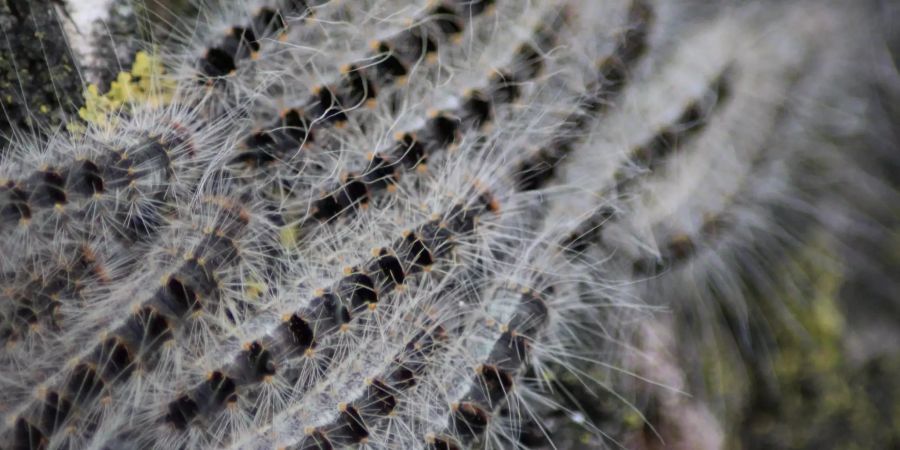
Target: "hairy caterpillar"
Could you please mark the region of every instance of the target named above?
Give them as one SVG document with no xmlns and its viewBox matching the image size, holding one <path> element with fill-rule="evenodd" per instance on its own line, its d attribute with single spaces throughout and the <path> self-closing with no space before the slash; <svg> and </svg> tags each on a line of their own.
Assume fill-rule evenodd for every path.
<svg viewBox="0 0 900 450">
<path fill-rule="evenodd" d="M 148 81 L 153 95 L 117 100 L 115 88 L 103 97 L 113 108 L 89 106 L 85 121 L 39 135 L 9 134 L 0 162 L 2 313 L 2 448 L 527 448 L 533 432 L 557 439 L 544 412 L 563 407 L 555 377 L 566 372 L 627 402 L 628 395 L 596 375 L 598 369 L 661 386 L 635 340 L 661 314 L 708 318 L 697 334 L 716 333 L 715 310 L 731 318 L 749 314 L 743 279 L 763 286 L 804 232 L 818 226 L 837 236 L 856 225 L 853 215 L 883 213 L 858 199 L 895 199 L 896 193 L 871 165 L 848 155 L 846 141 L 869 132 L 863 125 L 832 128 L 849 114 L 837 110 L 870 100 L 852 80 L 857 74 L 874 83 L 880 56 L 861 53 L 860 28 L 875 7 L 838 5 L 632 0 L 214 1 L 196 3 L 197 17 L 169 27 L 167 39 L 146 44 L 165 69 L 114 85 L 120 91 Z M 808 166 L 818 175 L 866 185 L 857 191 L 803 174 Z M 585 425 L 597 447 L 619 443 L 601 429 Z M 818 32 L 855 31 L 848 43 Z"/>
</svg>

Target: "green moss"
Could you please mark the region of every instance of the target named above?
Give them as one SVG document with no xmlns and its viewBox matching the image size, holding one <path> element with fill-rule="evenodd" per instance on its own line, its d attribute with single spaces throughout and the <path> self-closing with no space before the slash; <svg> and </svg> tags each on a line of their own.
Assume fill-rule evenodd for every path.
<svg viewBox="0 0 900 450">
<path fill-rule="evenodd" d="M 775 299 L 789 311 L 790 320 L 777 320 L 770 302 L 758 302 L 768 319 L 766 323 L 772 333 L 777 350 L 770 360 L 758 359 L 750 369 L 756 374 L 750 389 L 750 398 L 734 434 L 730 438 L 729 448 L 816 449 L 822 448 L 865 449 L 895 448 L 899 444 L 897 423 L 900 412 L 900 356 L 881 358 L 860 367 L 851 367 L 844 343 L 848 330 L 841 308 L 840 291 L 843 281 L 843 269 L 824 262 L 822 255 L 830 252 L 826 241 L 816 239 L 791 259 L 781 273 L 789 274 Z M 869 364 L 883 364 L 879 371 L 881 379 L 869 373 Z M 880 401 L 890 406 L 877 406 Z"/>
</svg>

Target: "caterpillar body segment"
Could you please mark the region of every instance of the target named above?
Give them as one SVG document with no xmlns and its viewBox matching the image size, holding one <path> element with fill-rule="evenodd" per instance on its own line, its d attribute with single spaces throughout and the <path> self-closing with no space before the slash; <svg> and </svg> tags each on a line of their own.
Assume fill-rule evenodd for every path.
<svg viewBox="0 0 900 450">
<path fill-rule="evenodd" d="M 695 135 L 702 132 L 712 116 L 727 100 L 729 85 L 729 71 L 726 69 L 713 81 L 706 94 L 686 107 L 678 118 L 670 125 L 663 128 L 649 140 L 633 149 L 630 163 L 626 168 L 614 175 L 617 181 L 616 188 L 617 195 L 627 195 L 628 186 L 634 183 L 635 177 L 652 172 L 656 168 L 660 166 L 673 152 L 677 152 L 679 147 L 685 146 L 685 141 Z M 634 174 L 629 177 L 628 173 Z"/>
<path fill-rule="evenodd" d="M 3 167 L 18 201 L 34 213 L 26 223 L 17 224 L 0 246 L 4 255 L 0 263 L 5 274 L 20 274 L 4 278 L 3 292 L 13 299 L 3 305 L 5 342 L 8 347 L 3 357 L 9 358 L 20 373 L 9 380 L 31 380 L 29 367 L 48 367 L 68 356 L 59 350 L 80 341 L 73 336 L 96 329 L 99 321 L 87 326 L 83 321 L 103 314 L 93 308 L 105 302 L 122 283 L 127 283 L 146 253 L 152 253 L 154 241 L 182 211 L 182 202 L 187 202 L 193 194 L 192 180 L 198 180 L 203 167 L 222 143 L 217 123 L 200 123 L 182 104 L 160 108 L 138 108 L 117 117 L 113 123 L 91 125 L 81 134 L 49 137 L 45 153 L 34 155 L 7 153 Z"/>
<path fill-rule="evenodd" d="M 213 95 L 219 97 L 222 108 L 249 106 L 260 113 L 260 132 L 273 122 L 271 113 L 282 109 L 303 108 L 306 117 L 323 126 L 338 125 L 346 120 L 346 110 L 361 108 L 359 101 L 372 98 L 379 92 L 374 88 L 386 88 L 409 77 L 410 73 L 427 78 L 418 66 L 425 64 L 426 54 L 433 60 L 441 45 L 462 36 L 461 31 L 490 11 L 485 8 L 475 15 L 470 14 L 473 5 L 458 5 L 453 2 L 391 2 L 369 1 L 352 3 L 323 1 L 307 5 L 270 5 L 256 11 L 269 12 L 278 11 L 286 26 L 274 39 L 246 39 L 247 26 L 225 26 L 226 42 L 232 42 L 236 52 L 217 50 L 211 54 L 209 45 L 203 52 L 216 57 L 218 61 L 209 69 L 215 73 Z M 263 100 L 253 93 L 258 90 L 267 91 L 269 99 Z M 283 12 L 284 8 L 305 11 L 294 15 Z M 239 22 L 250 21 L 236 11 Z M 272 99 L 279 103 L 273 108 L 271 104 Z M 271 121 L 267 124 L 264 118 L 267 114 Z M 241 39 L 234 38 L 244 32 Z"/>
<path fill-rule="evenodd" d="M 71 312 L 85 307 L 89 298 L 108 292 L 112 283 L 126 275 L 128 261 L 123 261 L 117 252 L 112 252 L 115 257 L 108 257 L 97 251 L 98 245 L 86 242 L 67 246 L 58 256 L 56 264 L 50 265 L 41 261 L 37 263 L 22 263 L 30 265 L 16 273 L 4 274 L 3 281 L 2 337 L 4 348 L 2 358 L 9 367 L 17 367 L 20 362 L 26 361 L 47 350 L 44 346 L 55 344 L 57 338 L 78 323 L 71 321 Z M 15 390 L 9 386 L 8 391 Z"/>
<path fill-rule="evenodd" d="M 404 171 L 415 169 L 424 170 L 435 153 L 460 143 L 467 131 L 476 131 L 490 121 L 499 105 L 498 90 L 503 89 L 501 83 L 513 82 L 492 76 L 486 90 L 470 90 L 459 100 L 462 104 L 453 109 L 432 111 L 419 129 L 396 133 L 393 143 L 383 150 L 367 155 L 368 162 L 366 166 L 358 166 L 361 170 L 348 176 L 341 186 L 328 189 L 334 193 L 324 195 L 313 203 L 312 210 L 313 218 L 323 221 L 331 220 L 340 213 L 355 205 L 368 204 L 376 193 L 395 189 Z M 522 70 L 523 65 L 541 60 L 538 55 L 525 56 L 520 53 L 532 48 L 530 44 L 523 44 L 514 58 L 510 70 Z M 517 82 L 528 81 L 523 75 Z M 517 60 L 527 58 L 527 62 Z"/>
<path fill-rule="evenodd" d="M 247 150 L 235 157 L 235 162 L 255 166 L 259 163 L 269 165 L 259 172 L 278 185 L 276 189 L 281 194 L 313 202 L 312 208 L 302 202 L 294 207 L 296 215 L 311 213 L 313 218 L 326 222 L 352 206 L 368 204 L 373 194 L 392 186 L 405 170 L 419 168 L 429 154 L 458 142 L 461 133 L 477 124 L 479 129 L 495 114 L 497 91 L 512 82 L 493 75 L 485 88 L 463 92 L 463 98 L 453 97 L 440 101 L 459 105 L 454 107 L 430 112 L 424 123 L 414 113 L 425 109 L 409 109 L 408 118 L 399 117 L 390 121 L 380 116 L 387 111 L 368 112 L 358 104 L 364 99 L 378 101 L 378 86 L 384 84 L 372 78 L 363 62 L 342 67 L 343 80 L 333 85 L 314 88 L 313 109 L 296 107 L 284 110 L 272 128 L 256 132 L 246 140 Z M 542 58 L 532 53 L 530 57 L 519 54 L 536 45 L 525 40 L 511 57 L 510 69 L 520 71 L 528 66 L 541 63 Z M 334 120 L 326 119 L 332 109 L 337 115 L 338 99 L 355 98 L 357 105 L 338 113 L 351 122 L 346 127 L 332 128 Z M 429 75 L 422 74 L 402 87 L 405 92 L 431 87 Z M 403 132 L 394 128 L 411 121 L 416 127 Z M 301 178 L 295 174 L 303 169 L 308 175 Z M 485 80 L 480 74 L 475 80 Z M 373 145 L 372 141 L 386 143 Z"/>
<path fill-rule="evenodd" d="M 309 86 L 312 94 L 297 94 L 297 98 L 310 98 L 306 103 L 289 100 L 295 106 L 283 109 L 271 127 L 263 127 L 246 138 L 244 151 L 234 157 L 233 162 L 254 167 L 271 164 L 284 165 L 287 170 L 282 179 L 292 175 L 291 168 L 300 167 L 315 167 L 328 162 L 308 161 L 310 157 L 315 158 L 316 153 L 322 153 L 322 147 L 327 148 L 335 143 L 329 136 L 328 128 L 346 122 L 348 112 L 360 108 L 363 101 L 375 101 L 379 87 L 387 87 L 395 82 L 391 79 L 378 80 L 375 74 L 379 66 L 366 61 L 349 62 L 334 73 L 340 73 L 337 83 L 329 85 L 314 84 Z M 303 185 L 291 186 L 289 193 L 295 195 L 305 187 Z M 401 31 L 394 40 L 408 40 Z M 406 65 L 418 61 L 418 56 Z M 315 175 L 310 174 L 310 179 L 315 181 Z M 292 81 L 291 86 L 298 84 Z"/>
<path fill-rule="evenodd" d="M 301 446 L 321 444 L 331 439 L 327 436 L 333 429 L 340 437 L 336 440 L 351 439 L 344 435 L 353 420 L 357 420 L 352 409 L 344 408 L 333 422 L 318 422 L 305 411 L 314 411 L 316 408 L 303 408 L 299 406 L 295 408 L 288 408 L 272 417 L 271 424 L 262 425 L 257 433 L 251 433 L 236 439 L 232 445 L 238 447 L 262 440 L 258 445 L 265 447 L 266 445 L 287 446 L 297 445 Z M 396 299 L 397 303 L 385 304 L 380 295 L 378 303 L 374 305 L 374 311 L 390 311 L 395 304 L 418 312 L 422 307 L 427 311 L 430 305 L 439 310 L 449 309 L 448 311 L 435 317 L 447 317 L 450 322 L 441 324 L 452 338 L 457 339 L 462 331 L 474 323 L 484 323 L 480 320 L 472 321 L 473 308 L 480 308 L 478 293 L 472 301 L 456 301 L 451 299 L 441 300 L 447 293 L 445 289 L 438 290 L 433 298 L 424 296 L 422 289 L 426 286 L 404 278 L 406 286 Z M 351 340 L 352 346 L 345 349 L 342 358 L 336 361 L 337 365 L 329 369 L 328 374 L 308 389 L 296 393 L 298 400 L 308 398 L 315 405 L 324 395 L 328 399 L 329 386 L 339 386 L 345 375 L 347 370 L 355 371 L 367 366 L 352 365 L 363 354 L 368 355 L 366 342 L 373 342 L 372 346 L 383 339 L 379 328 L 369 328 L 385 321 L 384 316 L 375 316 L 363 329 L 368 331 L 359 337 L 360 341 Z M 507 265 L 530 264 L 531 259 L 526 257 L 528 264 L 516 258 L 522 258 L 520 253 L 507 253 L 518 241 L 509 237 L 513 243 L 504 243 L 504 236 L 491 246 L 498 256 L 490 256 L 494 259 L 503 254 L 496 268 L 486 268 L 487 272 L 479 272 L 473 275 L 453 275 L 453 271 L 446 274 L 439 273 L 435 280 L 450 280 L 454 285 L 471 286 L 477 294 L 486 283 L 490 283 Z M 523 300 L 523 310 L 503 320 L 521 331 L 514 338 L 512 334 L 506 335 L 512 344 L 520 345 L 526 334 L 536 333 L 540 323 L 544 321 L 541 317 L 547 313 L 539 301 Z M 512 198 L 499 201 L 504 207 L 490 206 L 494 214 L 499 214 L 498 218 L 492 218 L 484 224 L 484 227 L 502 227 L 504 222 L 509 226 L 534 222 L 524 205 L 520 211 L 513 200 L 516 194 L 512 194 Z M 379 431 L 375 433 L 370 420 L 366 421 L 365 432 L 361 428 L 352 434 L 354 442 L 366 441 L 369 445 L 421 445 L 422 435 L 412 440 L 407 436 L 386 435 Z M 435 226 L 435 222 L 431 221 L 424 226 L 404 234 L 395 247 L 421 248 L 428 248 L 429 260 L 439 253 L 431 243 L 445 239 L 439 235 L 431 235 L 427 228 Z M 479 227 L 467 214 L 460 215 L 452 211 L 466 211 L 466 209 L 451 207 L 445 218 L 459 217 L 454 220 L 443 219 L 448 224 L 459 223 L 448 227 L 455 230 L 478 231 Z M 503 353 L 498 347 L 491 362 L 498 366 L 509 367 L 514 365 L 512 355 Z M 435 414 L 433 410 L 439 405 L 429 404 L 412 407 L 418 413 Z M 404 253 L 403 251 L 385 252 L 379 250 L 373 253 L 373 261 L 378 261 L 382 258 Z M 408 420 L 414 420 L 404 416 L 390 419 L 391 426 L 409 427 L 413 425 L 402 425 Z M 461 242 L 453 246 L 458 248 L 457 253 L 465 249 L 469 252 L 479 247 Z M 396 283 L 398 274 L 406 275 L 406 272 L 388 270 L 391 275 L 386 278 Z M 484 200 L 477 200 L 477 204 L 490 205 L 494 202 L 488 197 Z M 502 371 L 494 374 L 504 381 L 510 373 Z M 442 266 L 441 257 L 435 260 L 436 269 L 432 269 L 431 276 L 435 276 L 433 272 Z M 370 264 L 369 267 L 377 267 L 382 270 L 393 265 Z M 415 251 L 407 254 L 419 254 L 415 259 L 421 261 L 423 252 Z M 442 391 L 455 384 L 437 384 Z M 347 276 L 358 277 L 357 272 L 352 268 Z M 416 277 L 417 280 L 425 281 L 430 280 L 427 273 L 421 278 Z M 535 260 L 547 257 L 548 253 L 541 253 Z M 400 260 L 411 260 L 410 256 L 399 256 Z M 510 152 L 518 148 L 514 142 L 510 147 Z M 328 329 L 340 328 L 333 326 L 333 319 L 329 324 Z M 496 180 L 503 186 L 502 180 L 509 178 L 500 177 Z M 501 155 L 496 155 L 498 161 L 506 161 Z M 360 218 L 363 218 L 374 211 L 366 211 Z M 306 434 L 298 435 L 297 430 L 305 430 Z M 502 188 L 514 192 L 510 185 Z M 560 231 L 555 228 L 551 234 L 555 235 Z M 523 219 L 516 219 L 517 215 L 527 216 Z M 462 377 L 468 383 L 469 375 Z M 503 167 L 507 172 L 511 172 L 511 168 Z M 422 241 L 422 246 L 418 245 L 414 241 Z M 489 167 L 485 173 L 493 173 Z M 428 389 L 434 390 L 436 386 L 432 385 Z M 496 392 L 492 391 L 490 395 L 497 396 Z M 252 428 L 252 426 L 246 426 L 239 429 Z M 416 302 L 406 303 L 415 298 Z M 450 341 L 458 344 L 463 341 Z M 451 234 L 445 229 L 443 233 Z M 486 303 L 485 308 L 491 308 Z M 418 238 L 413 241 L 412 236 Z M 414 427 L 419 428 L 421 423 Z M 334 335 L 340 337 L 341 333 Z M 454 353 L 458 359 L 459 354 Z M 556 250 L 561 254 L 562 250 Z M 488 346 L 488 352 L 492 346 Z M 504 197 L 493 197 L 499 199 Z M 310 425 L 299 425 L 299 423 Z M 391 317 L 389 312 L 387 317 Z"/>
<path fill-rule="evenodd" d="M 175 73 L 198 78 L 198 82 L 227 83 L 227 78 L 235 76 L 238 68 L 248 65 L 252 67 L 254 62 L 274 53 L 274 44 L 287 39 L 291 32 L 301 33 L 302 29 L 317 12 L 329 9 L 328 0 L 295 1 L 291 0 L 276 0 L 233 3 L 222 1 L 213 1 L 204 6 L 216 12 L 207 16 L 209 23 L 203 23 L 204 32 L 182 38 L 181 48 L 186 54 L 170 55 L 173 62 L 184 60 L 184 68 L 176 68 Z"/>
<path fill-rule="evenodd" d="M 300 449 L 359 444 L 367 443 L 371 434 L 380 423 L 388 418 L 397 406 L 402 395 L 408 390 L 416 386 L 418 377 L 428 365 L 428 357 L 440 344 L 444 333 L 440 326 L 429 325 L 425 323 L 426 328 L 414 336 L 393 358 L 390 363 L 379 376 L 366 379 L 364 392 L 350 403 L 338 403 L 339 414 L 332 422 L 305 430 L 306 436 L 291 447 Z"/>
<path fill-rule="evenodd" d="M 288 1 L 274 2 L 270 5 L 263 4 L 254 6 L 248 22 L 231 25 L 225 32 L 221 40 L 206 49 L 197 65 L 201 74 L 207 77 L 215 78 L 233 74 L 241 62 L 248 59 L 256 60 L 260 58 L 260 52 L 265 41 L 284 39 L 289 31 L 288 27 L 296 22 L 302 22 L 308 17 L 314 15 L 316 6 L 321 6 L 329 2 L 324 1 Z"/>
<path fill-rule="evenodd" d="M 604 194 L 624 196 L 633 205 L 642 205 L 651 191 L 666 205 L 666 216 L 671 220 L 673 211 L 688 211 L 687 203 L 677 208 L 675 198 L 691 199 L 691 190 L 671 189 L 677 176 L 686 177 L 686 170 L 705 170 L 714 166 L 722 172 L 712 172 L 691 182 L 705 199 L 692 199 L 687 202 L 701 201 L 708 205 L 724 205 L 721 200 L 741 197 L 733 193 L 756 168 L 767 166 L 768 143 L 760 129 L 769 129 L 785 119 L 784 106 L 776 105 L 797 86 L 797 71 L 811 60 L 801 48 L 787 47 L 774 54 L 784 59 L 784 64 L 769 66 L 785 72 L 775 73 L 764 67 L 749 68 L 723 54 L 720 62 L 704 57 L 697 64 L 718 68 L 704 92 L 678 113 L 672 124 L 660 127 L 661 132 L 632 147 L 625 166 L 612 174 L 614 188 L 607 188 Z M 689 219 L 696 234 L 711 234 L 723 217 L 708 210 Z M 695 246 L 688 234 L 675 232 L 674 236 L 681 236 L 660 247 L 677 260 L 676 254 L 686 258 Z M 622 229 L 613 221 L 607 236 L 617 243 Z M 647 229 L 644 223 L 631 222 L 628 226 L 635 233 L 645 233 Z M 641 217 L 644 206 L 636 206 L 634 211 L 619 217 Z M 764 52 L 767 47 L 759 46 L 757 51 Z M 741 144 L 727 144 L 731 139 Z M 779 39 L 772 37 L 773 46 Z M 651 247 L 655 245 L 650 237 Z"/>
<path fill-rule="evenodd" d="M 814 92 L 826 83 L 843 83 L 829 58 L 817 57 L 824 48 L 811 44 L 808 48 L 794 47 L 775 54 L 785 59 L 783 65 L 753 72 L 738 60 L 734 67 L 743 79 L 733 85 L 735 105 L 725 107 L 721 124 L 704 133 L 693 155 L 674 161 L 663 177 L 646 184 L 646 189 L 656 192 L 663 183 L 671 184 L 674 177 L 683 177 L 689 164 L 709 170 L 703 187 L 696 184 L 663 200 L 669 202 L 683 201 L 676 212 L 670 210 L 651 221 L 650 234 L 655 248 L 634 259 L 633 268 L 644 276 L 672 271 L 670 282 L 677 284 L 696 279 L 702 285 L 709 283 L 731 290 L 736 282 L 725 277 L 717 281 L 716 265 L 724 260 L 764 277 L 767 272 L 755 267 L 767 265 L 766 261 L 757 259 L 759 254 L 775 254 L 775 248 L 790 248 L 805 238 L 801 231 L 814 222 L 816 206 L 808 202 L 825 192 L 818 182 L 790 188 L 783 180 L 800 175 L 789 170 L 807 160 L 802 149 L 787 150 L 797 133 L 805 133 L 820 126 L 807 121 L 812 115 L 805 111 L 823 94 Z M 836 170 L 835 152 L 819 150 L 817 160 L 829 171 Z M 729 152 L 721 153 L 722 139 L 736 139 L 747 146 L 731 146 Z M 783 45 L 785 35 L 772 35 L 772 46 Z M 763 229 L 783 229 L 780 233 L 763 233 Z M 792 198 L 793 208 L 783 207 L 788 197 Z M 794 27 L 791 32 L 809 32 L 806 28 Z M 664 210 L 657 205 L 651 208 L 659 213 Z M 702 159 L 710 162 L 702 166 L 696 163 Z M 740 96 L 752 90 L 753 95 Z M 718 171 L 710 171 L 714 164 Z M 745 245 L 748 240 L 756 244 Z"/>
<path fill-rule="evenodd" d="M 450 359 L 463 362 L 459 369 L 437 374 L 441 391 L 426 417 L 416 425 L 422 427 L 416 444 L 430 449 L 517 445 L 522 426 L 533 412 L 522 410 L 509 416 L 501 411 L 516 411 L 526 399 L 540 398 L 550 382 L 541 377 L 550 361 L 569 367 L 564 361 L 570 359 L 574 371 L 583 355 L 556 355 L 568 340 L 591 335 L 591 340 L 611 348 L 605 353 L 595 351 L 592 355 L 615 360 L 617 332 L 612 325 L 613 321 L 624 320 L 630 315 L 640 316 L 642 307 L 630 289 L 611 279 L 599 280 L 588 274 L 599 262 L 586 257 L 574 262 L 568 255 L 569 247 L 561 237 L 585 228 L 601 212 L 595 211 L 576 221 L 547 219 L 545 229 L 528 245 L 519 248 L 517 257 L 504 273 L 499 273 L 481 294 L 481 303 L 473 310 L 469 325 L 456 336 L 463 343 Z M 616 318 L 602 317 L 591 310 L 610 300 L 616 305 Z M 567 330 L 570 315 L 581 315 L 593 330 Z M 535 272 L 530 269 L 539 260 L 556 269 L 549 272 Z"/>
<path fill-rule="evenodd" d="M 483 193 L 484 199 L 472 204 L 457 203 L 444 216 L 432 219 L 411 231 L 405 231 L 390 246 L 375 248 L 368 260 L 347 268 L 344 275 L 326 289 L 317 290 L 314 297 L 299 309 L 281 314 L 281 323 L 264 335 L 246 343 L 231 364 L 212 372 L 217 377 L 201 383 L 170 403 L 166 420 L 177 428 L 205 426 L 207 435 L 217 430 L 208 428 L 229 405 L 239 401 L 238 396 L 248 396 L 245 402 L 253 402 L 252 397 L 272 395 L 301 395 L 328 375 L 332 366 L 339 365 L 348 352 L 356 348 L 352 334 L 374 332 L 371 328 L 381 320 L 379 311 L 385 308 L 389 311 L 400 307 L 391 305 L 404 299 L 400 293 L 419 284 L 412 277 L 428 277 L 423 271 L 431 271 L 432 265 L 444 263 L 452 248 L 474 229 L 476 218 L 495 210 L 489 195 Z M 283 387 L 288 392 L 272 393 L 261 383 Z M 222 395 L 215 395 L 220 385 L 228 388 Z M 227 437 L 212 435 L 206 439 L 222 439 Z M 264 414 L 256 420 L 266 420 Z"/>
<path fill-rule="evenodd" d="M 629 3 L 625 14 L 626 20 L 625 28 L 614 37 L 615 45 L 598 59 L 593 70 L 588 75 L 583 92 L 581 92 L 576 104 L 577 108 L 567 116 L 556 132 L 556 138 L 550 140 L 517 162 L 516 183 L 524 190 L 536 190 L 548 183 L 554 175 L 557 165 L 572 152 L 584 135 L 583 129 L 591 127 L 594 119 L 603 112 L 626 86 L 631 75 L 649 47 L 649 31 L 654 23 L 654 10 L 648 2 L 641 0 L 636 0 Z"/>
<path fill-rule="evenodd" d="M 210 195 L 199 200 L 195 206 L 192 222 L 175 228 L 169 236 L 181 243 L 169 248 L 161 248 L 154 251 L 145 272 L 125 278 L 124 288 L 101 290 L 96 297 L 85 299 L 83 308 L 67 319 L 73 324 L 46 345 L 46 352 L 18 368 L 19 374 L 40 373 L 44 377 L 32 395 L 43 396 L 43 392 L 55 391 L 71 405 L 71 413 L 57 419 L 72 431 L 58 435 L 59 427 L 46 428 L 37 424 L 40 410 L 39 402 L 26 398 L 10 413 L 34 425 L 52 443 L 73 439 L 83 443 L 95 438 L 94 432 L 111 417 L 133 417 L 135 404 L 121 403 L 120 398 L 130 398 L 134 390 L 161 382 L 174 367 L 190 361 L 192 347 L 207 340 L 211 332 L 249 312 L 255 306 L 229 285 L 247 278 L 263 279 L 262 270 L 270 266 L 266 261 L 269 246 L 267 239 L 277 242 L 277 234 L 262 216 L 257 215 L 239 200 L 221 195 Z M 121 312 L 110 321 L 97 321 L 95 317 L 111 309 Z M 66 362 L 54 359 L 65 355 L 50 354 L 62 345 L 71 349 Z"/>
<path fill-rule="evenodd" d="M 3 241 L 3 251 L 9 255 L 3 263 L 13 264 L 21 258 L 28 259 L 30 251 L 50 247 L 97 234 L 99 238 L 114 242 L 131 243 L 151 240 L 174 209 L 165 205 L 188 200 L 193 190 L 181 183 L 198 179 L 201 167 L 210 161 L 211 153 L 220 142 L 216 123 L 200 123 L 184 106 L 173 105 L 162 109 L 138 110 L 118 120 L 118 129 L 113 131 L 103 126 L 90 126 L 82 137 L 69 141 L 70 136 L 56 136 L 46 141 L 47 150 L 39 156 L 9 153 L 0 166 L 3 170 L 2 219 L 4 231 L 17 238 Z"/>
</svg>

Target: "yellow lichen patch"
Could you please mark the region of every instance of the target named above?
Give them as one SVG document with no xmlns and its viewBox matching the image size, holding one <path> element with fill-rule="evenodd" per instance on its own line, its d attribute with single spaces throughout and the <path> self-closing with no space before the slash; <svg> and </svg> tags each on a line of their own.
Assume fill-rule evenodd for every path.
<svg viewBox="0 0 900 450">
<path fill-rule="evenodd" d="M 296 226 L 292 225 L 285 225 L 280 230 L 279 236 L 281 244 L 286 248 L 292 248 L 296 246 L 297 240 L 297 233 Z"/>
<path fill-rule="evenodd" d="M 268 289 L 265 283 L 258 281 L 250 281 L 246 283 L 244 290 L 245 298 L 249 300 L 255 300 L 259 299 L 262 294 Z"/>
<path fill-rule="evenodd" d="M 105 96 L 99 94 L 99 90 L 96 85 L 92 84 L 87 87 L 84 94 L 85 104 L 79 111 L 79 116 L 86 121 L 101 125 L 105 125 L 108 123 L 107 118 L 108 113 L 112 110 L 111 103 Z"/>
<path fill-rule="evenodd" d="M 112 82 L 107 93 L 101 94 L 98 87 L 91 83 L 84 92 L 85 104 L 79 111 L 79 115 L 84 121 L 99 125 L 109 125 L 116 114 L 121 108 L 140 104 L 153 107 L 165 105 L 170 102 L 175 88 L 175 81 L 165 76 L 165 70 L 159 58 L 142 51 L 136 53 L 133 65 L 129 72 L 120 72 L 116 80 Z"/>
<path fill-rule="evenodd" d="M 624 424 L 628 429 L 635 430 L 640 428 L 645 425 L 645 419 L 637 412 L 633 410 L 629 410 L 623 414 L 622 419 Z"/>
</svg>

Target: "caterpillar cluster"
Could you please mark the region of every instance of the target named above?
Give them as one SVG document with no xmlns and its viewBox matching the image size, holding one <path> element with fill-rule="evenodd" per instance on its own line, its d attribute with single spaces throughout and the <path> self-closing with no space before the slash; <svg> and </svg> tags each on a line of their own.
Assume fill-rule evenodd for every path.
<svg viewBox="0 0 900 450">
<path fill-rule="evenodd" d="M 866 16 L 866 8 L 779 4 L 644 0 L 203 0 L 197 23 L 173 27 L 171 43 L 154 49 L 166 68 L 157 85 L 166 101 L 128 104 L 99 120 L 41 137 L 12 137 L 0 157 L 0 340 L 0 449 L 136 448 L 383 449 L 529 448 L 529 427 L 544 433 L 540 411 L 554 406 L 554 371 L 583 375 L 597 368 L 629 373 L 629 339 L 662 307 L 702 311 L 713 292 L 738 292 L 740 273 L 770 274 L 766 264 L 813 224 L 833 225 L 815 210 L 825 204 L 853 215 L 856 192 L 832 193 L 834 186 L 793 181 L 816 146 L 822 174 L 859 176 L 883 196 L 895 195 L 864 163 L 854 164 L 840 145 L 813 132 L 833 118 L 817 108 L 830 100 L 828 86 L 852 87 L 853 72 L 843 64 L 861 44 L 815 37 Z M 727 308 L 741 309 L 740 293 Z"/>
</svg>

